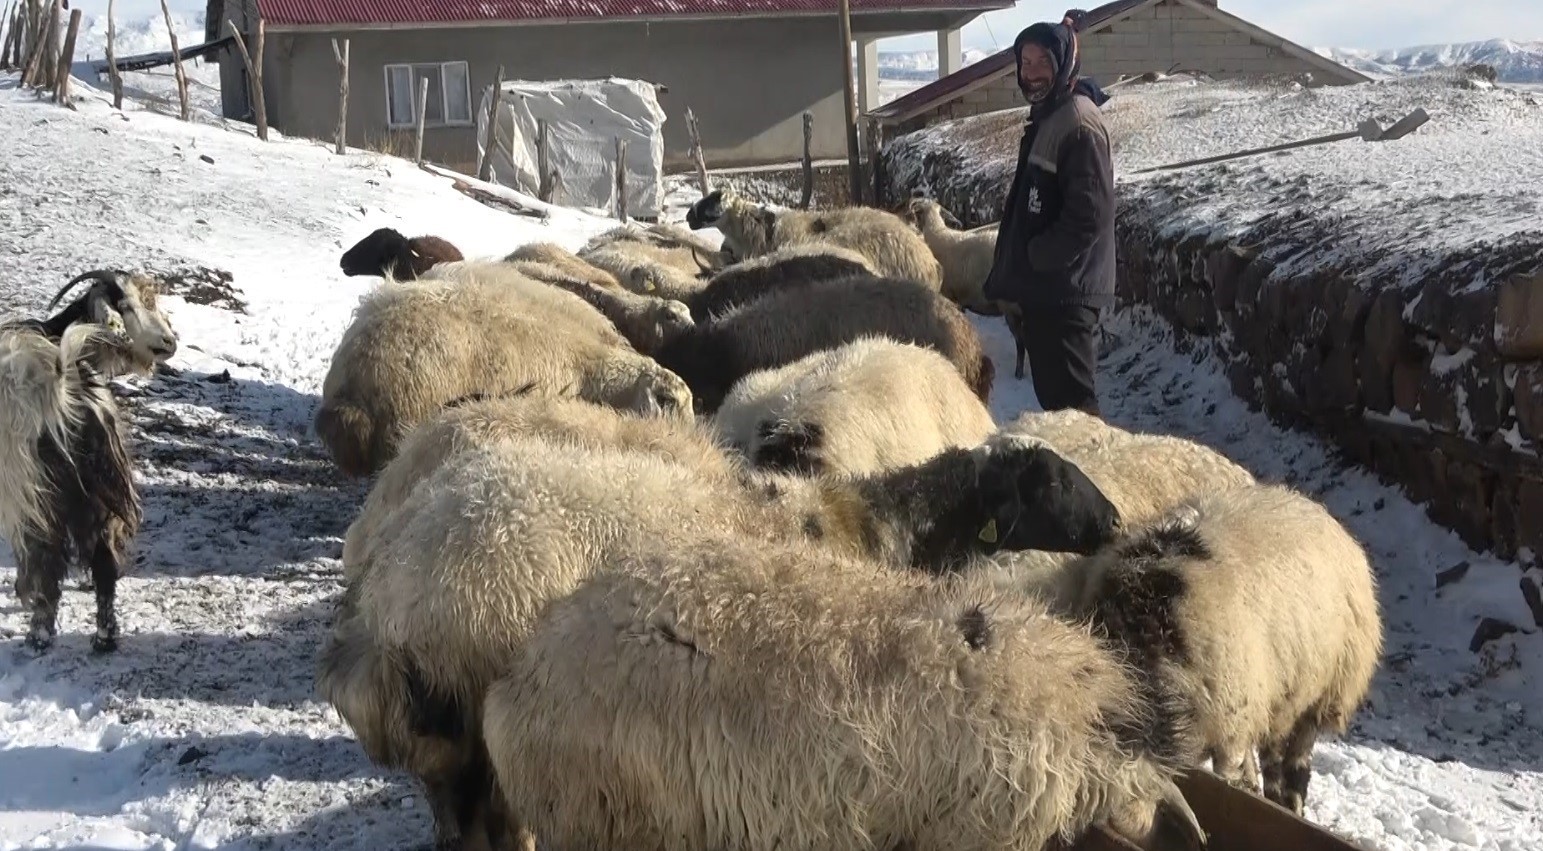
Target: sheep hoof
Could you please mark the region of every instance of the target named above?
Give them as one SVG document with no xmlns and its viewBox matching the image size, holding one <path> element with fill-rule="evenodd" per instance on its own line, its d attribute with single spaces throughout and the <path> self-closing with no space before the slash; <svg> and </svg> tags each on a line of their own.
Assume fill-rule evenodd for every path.
<svg viewBox="0 0 1543 851">
<path fill-rule="evenodd" d="M 91 644 L 93 651 L 97 653 L 109 653 L 117 650 L 117 639 L 115 635 L 104 635 L 99 633 L 92 636 Z"/>
<path fill-rule="evenodd" d="M 29 649 L 39 654 L 46 652 L 53 646 L 55 635 L 50 631 L 34 628 L 24 640 L 24 645 Z"/>
</svg>

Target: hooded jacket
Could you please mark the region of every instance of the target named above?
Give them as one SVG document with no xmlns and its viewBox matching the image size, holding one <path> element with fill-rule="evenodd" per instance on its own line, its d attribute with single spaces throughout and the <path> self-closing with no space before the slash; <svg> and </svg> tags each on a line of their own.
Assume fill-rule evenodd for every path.
<svg viewBox="0 0 1543 851">
<path fill-rule="evenodd" d="M 1049 96 L 1032 106 L 1019 150 L 1016 172 L 998 232 L 993 265 L 983 291 L 988 298 L 1013 301 L 1027 308 L 1061 306 L 1107 307 L 1113 304 L 1115 279 L 1114 184 L 1109 139 L 1098 107 L 1109 97 L 1091 81 L 1080 78 L 1074 29 L 1066 24 L 1038 23 L 1022 31 L 1014 42 L 1014 55 L 1021 71 L 1021 47 L 1030 42 L 1047 49 L 1057 71 Z"/>
</svg>

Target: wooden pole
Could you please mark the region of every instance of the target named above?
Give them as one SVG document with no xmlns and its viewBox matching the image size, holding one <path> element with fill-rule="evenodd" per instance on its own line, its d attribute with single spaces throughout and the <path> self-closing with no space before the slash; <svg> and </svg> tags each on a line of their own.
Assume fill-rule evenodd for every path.
<svg viewBox="0 0 1543 851">
<path fill-rule="evenodd" d="M 113 108 L 121 110 L 123 97 L 123 83 L 121 73 L 116 65 L 115 38 L 115 0 L 109 0 L 108 9 L 108 27 L 106 47 L 109 74 L 113 95 Z"/>
<path fill-rule="evenodd" d="M 256 100 L 254 108 L 258 138 L 264 141 L 268 140 L 268 123 L 265 99 L 264 66 L 265 46 L 265 20 L 258 18 L 253 63 L 255 71 L 255 96 Z"/>
<path fill-rule="evenodd" d="M 27 34 L 24 40 L 24 48 L 21 62 L 22 72 L 20 80 L 21 85 L 29 86 L 34 84 L 43 45 L 43 34 L 49 12 L 50 6 L 39 3 L 30 17 Z M 60 0 L 53 0 L 54 4 Z"/>
<path fill-rule="evenodd" d="M 870 119 L 867 125 L 868 164 L 871 174 L 873 193 L 872 198 L 874 206 L 883 208 L 885 203 L 886 176 L 881 158 L 881 154 L 883 142 L 883 128 L 877 119 Z"/>
<path fill-rule="evenodd" d="M 486 116 L 487 126 L 483 142 L 483 148 L 477 168 L 477 176 L 479 180 L 488 181 L 491 177 L 491 156 L 496 137 L 495 129 L 504 75 L 504 67 L 499 65 L 489 100 L 489 104 Z"/>
<path fill-rule="evenodd" d="M 0 69 L 8 69 L 10 65 L 11 44 L 15 36 L 14 14 L 14 2 L 7 2 L 5 9 L 4 16 L 0 18 L 0 30 L 4 31 L 4 36 L 0 40 Z"/>
<path fill-rule="evenodd" d="M 187 78 L 180 55 L 180 51 L 168 5 L 167 0 L 161 0 L 160 4 L 168 31 L 174 63 L 175 76 L 177 83 L 180 106 L 180 119 L 187 122 L 190 117 L 190 109 Z"/>
<path fill-rule="evenodd" d="M 335 149 L 336 155 L 344 155 L 346 151 L 347 119 L 347 107 L 349 91 L 349 56 L 350 44 L 347 38 L 342 39 L 341 45 L 336 37 L 331 40 L 335 59 L 339 69 L 339 102 Z"/>
<path fill-rule="evenodd" d="M 43 36 L 43 52 L 40 57 L 39 74 L 37 88 L 48 88 L 54 86 L 59 46 L 59 32 L 63 10 L 63 2 L 57 2 L 52 7 Z"/>
<path fill-rule="evenodd" d="M 695 163 L 700 187 L 701 194 L 705 196 L 710 192 L 704 153 L 700 136 L 699 125 L 692 109 L 688 107 L 686 111 L 686 120 L 691 146 L 691 153 Z"/>
<path fill-rule="evenodd" d="M 546 203 L 552 203 L 554 187 L 554 175 L 550 165 L 549 145 L 550 141 L 547 121 L 539 118 L 537 136 L 538 199 Z"/>
<path fill-rule="evenodd" d="M 852 61 L 852 34 L 850 16 L 850 0 L 839 0 L 839 25 L 841 41 L 841 58 L 845 117 L 847 137 L 849 179 L 852 205 L 860 205 L 862 200 L 862 177 L 860 172 L 858 134 L 856 119 L 856 97 Z"/>
<path fill-rule="evenodd" d="M 626 154 L 627 148 L 627 141 L 618 136 L 615 141 L 616 149 L 615 172 L 617 207 L 617 218 L 624 223 L 628 220 L 628 207 Z"/>
<path fill-rule="evenodd" d="M 56 30 L 62 0 L 54 0 L 43 11 L 38 20 L 33 39 L 33 45 L 23 78 L 23 83 L 34 88 L 44 88 L 53 68 L 46 62 L 49 51 L 49 33 Z"/>
<path fill-rule="evenodd" d="M 803 142 L 802 167 L 803 187 L 799 207 L 808 210 L 812 201 L 814 178 L 812 155 L 813 114 L 809 110 L 802 113 Z"/>
<path fill-rule="evenodd" d="M 267 122 L 261 61 L 264 36 L 264 24 L 260 20 L 257 38 L 255 42 L 256 52 L 255 56 L 249 52 L 244 39 L 232 20 L 227 19 L 227 23 L 231 28 L 233 37 L 246 69 L 249 83 L 248 89 L 252 104 L 258 139 L 267 140 Z"/>
<path fill-rule="evenodd" d="M 427 75 L 420 80 L 418 95 L 416 122 L 415 163 L 421 165 L 423 157 L 423 145 L 426 116 L 426 105 L 428 82 Z"/>
<path fill-rule="evenodd" d="M 61 49 L 57 67 L 55 85 L 55 104 L 64 105 L 68 103 L 69 84 L 75 46 L 83 13 L 80 8 L 72 10 L 66 35 Z"/>
</svg>

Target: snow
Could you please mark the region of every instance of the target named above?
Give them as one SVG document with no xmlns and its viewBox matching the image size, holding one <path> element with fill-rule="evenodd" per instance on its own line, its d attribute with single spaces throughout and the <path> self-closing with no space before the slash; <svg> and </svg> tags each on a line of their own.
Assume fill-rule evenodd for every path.
<svg viewBox="0 0 1543 851">
<path fill-rule="evenodd" d="M 21 648 L 26 616 L 8 592 L 0 602 L 0 851 L 24 848 L 216 848 L 369 849 L 427 844 L 430 818 L 408 778 L 372 767 L 333 711 L 314 696 L 313 666 L 341 586 L 340 539 L 367 487 L 337 475 L 308 429 L 318 386 L 351 309 L 371 282 L 341 276 L 337 256 L 376 226 L 446 236 L 470 256 L 499 254 L 538 238 L 574 247 L 615 222 L 555 208 L 546 219 L 514 216 L 467 199 L 443 176 L 392 158 L 355 151 L 335 157 L 325 143 L 288 139 L 259 143 L 246 125 L 180 121 L 131 104 L 122 118 L 82 85 L 77 111 L 59 109 L 15 88 L 12 76 L 0 90 L 0 291 L 0 311 L 38 312 L 60 282 L 85 269 L 109 265 L 187 274 L 202 267 L 231 273 L 229 287 L 207 270 L 163 300 L 183 343 L 167 376 L 118 382 L 129 415 L 146 513 L 135 570 L 120 583 L 121 649 L 107 658 L 89 653 L 90 595 L 67 583 L 56 646 L 39 658 Z M 1205 440 L 1267 479 L 1289 481 L 1315 494 L 1367 544 L 1380 576 L 1390 644 L 1371 702 L 1346 739 L 1319 745 L 1308 816 L 1375 851 L 1474 849 L 1513 851 L 1543 847 L 1542 641 L 1516 591 L 1518 565 L 1475 554 L 1401 495 L 1360 470 L 1343 468 L 1319 440 L 1279 429 L 1231 396 L 1224 373 L 1202 348 L 1180 350 L 1163 322 L 1136 310 L 1114 317 L 1100 372 L 1101 394 L 1114 423 Z M 1036 405 L 1030 384 L 1000 369 L 992 409 L 1001 421 Z M 1466 646 L 1481 616 L 1525 626 L 1473 655 Z M 1012 340 L 999 320 L 978 319 L 995 362 L 1011 363 Z M 14 581 L 14 555 L 0 545 L 0 586 Z M 1435 574 L 1467 562 L 1464 577 L 1437 590 Z"/>
<path fill-rule="evenodd" d="M 1339 48 L 1316 48 L 1314 52 L 1374 77 L 1385 77 L 1481 63 L 1495 67 L 1498 81 L 1512 83 L 1543 83 L 1543 41 L 1515 41 L 1503 38 L 1481 41 L 1450 44 L 1429 44 L 1379 51 Z"/>
</svg>

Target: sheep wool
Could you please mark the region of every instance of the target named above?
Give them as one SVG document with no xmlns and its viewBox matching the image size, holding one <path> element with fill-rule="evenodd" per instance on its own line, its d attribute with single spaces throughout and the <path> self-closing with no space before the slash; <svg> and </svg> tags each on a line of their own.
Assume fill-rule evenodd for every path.
<svg viewBox="0 0 1543 851">
<path fill-rule="evenodd" d="M 515 263 L 524 262 L 544 264 L 558 268 L 572 278 L 590 283 L 607 290 L 620 290 L 621 285 L 614 275 L 587 262 L 572 252 L 554 243 L 548 242 L 537 242 L 524 245 L 504 257 L 505 262 Z"/>
<path fill-rule="evenodd" d="M 693 294 L 688 303 L 693 317 L 700 323 L 780 289 L 800 287 L 826 280 L 875 273 L 872 265 L 862 254 L 830 244 L 809 243 L 786 246 L 756 257 L 740 261 L 717 272 L 702 290 Z"/>
<path fill-rule="evenodd" d="M 1161 820 L 1195 824 L 1171 779 L 1192 753 L 1180 703 L 1147 691 L 1086 631 L 1051 617 L 1030 598 L 989 594 L 968 582 L 952 588 L 797 545 L 771 546 L 727 538 L 625 558 L 552 606 L 536 620 L 527 647 L 486 695 L 483 735 L 508 811 L 551 847 L 687 851 L 819 848 L 835 851 L 881 848 L 1038 850 L 1055 837 L 1068 840 L 1100 822 L 1147 843 Z"/>
<path fill-rule="evenodd" d="M 533 384 L 544 393 L 576 397 L 652 415 L 690 417 L 693 394 L 681 378 L 630 348 L 605 318 L 574 295 L 522 277 L 523 288 L 473 275 L 463 283 L 437 279 L 401 285 L 389 279 L 364 297 L 338 347 L 324 382 L 314 427 L 340 470 L 357 477 L 376 471 L 393 456 L 402 436 L 444 404 L 475 394 L 502 396 Z"/>
<path fill-rule="evenodd" d="M 751 373 L 737 381 L 714 420 L 727 441 L 757 466 L 808 473 L 828 472 L 861 475 L 918 464 L 949 447 L 978 445 L 996 430 L 990 413 L 949 361 L 934 350 L 881 337 L 864 337 L 834 349 L 825 349 L 775 369 Z"/>
<path fill-rule="evenodd" d="M 1384 639 L 1375 578 L 1363 546 L 1319 503 L 1282 485 L 1259 485 L 1200 495 L 1093 555 L 1023 576 L 1023 582 L 1068 616 L 1091 619 L 1096 629 L 1127 649 L 1137 665 L 1147 668 L 1174 662 L 1192 674 L 1187 695 L 1216 773 L 1233 783 L 1258 792 L 1262 768 L 1264 796 L 1300 815 L 1306 800 L 1312 748 L 1321 732 L 1342 733 L 1368 692 L 1380 658 Z"/>
</svg>

